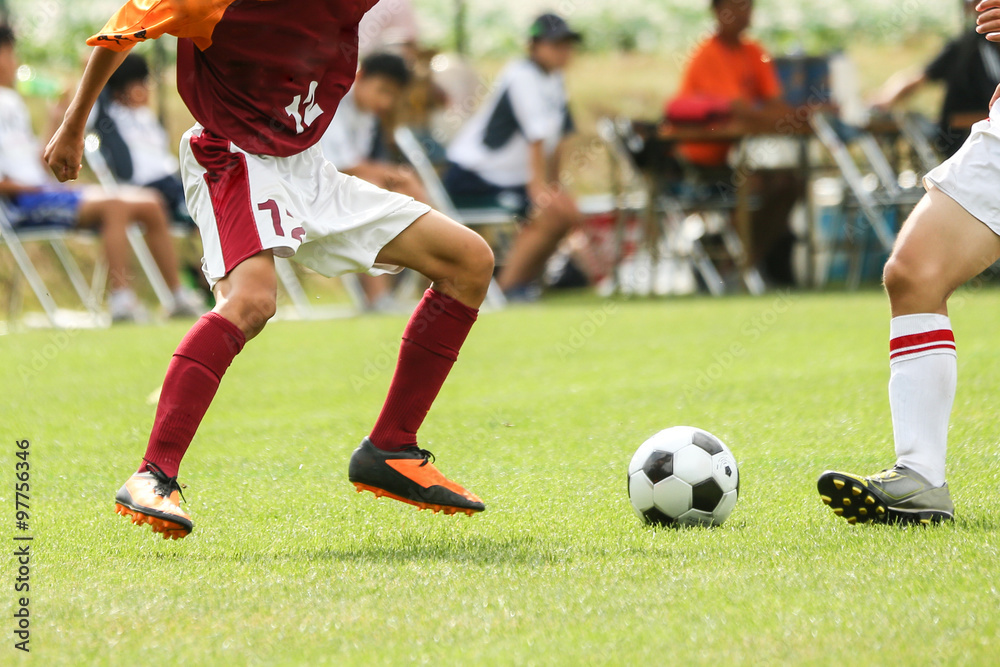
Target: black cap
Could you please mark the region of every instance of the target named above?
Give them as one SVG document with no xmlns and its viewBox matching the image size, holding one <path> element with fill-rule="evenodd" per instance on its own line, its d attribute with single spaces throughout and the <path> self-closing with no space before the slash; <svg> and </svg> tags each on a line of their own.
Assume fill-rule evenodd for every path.
<svg viewBox="0 0 1000 667">
<path fill-rule="evenodd" d="M 529 30 L 529 35 L 533 40 L 556 41 L 571 41 L 578 42 L 582 41 L 582 35 L 578 32 L 572 30 L 563 18 L 555 14 L 549 13 L 540 16 L 533 22 Z"/>
</svg>

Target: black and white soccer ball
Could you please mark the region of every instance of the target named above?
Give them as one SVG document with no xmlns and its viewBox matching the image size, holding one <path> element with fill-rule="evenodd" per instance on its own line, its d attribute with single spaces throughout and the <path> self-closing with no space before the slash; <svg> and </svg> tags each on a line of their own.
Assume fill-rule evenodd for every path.
<svg viewBox="0 0 1000 667">
<path fill-rule="evenodd" d="M 633 455 L 628 468 L 628 489 L 630 501 L 636 513 L 645 523 L 655 525 L 720 525 L 728 518 L 736 504 L 739 491 L 739 472 L 735 458 L 727 446 L 718 438 L 704 430 L 686 426 L 677 426 L 660 431 L 644 442 Z"/>
</svg>

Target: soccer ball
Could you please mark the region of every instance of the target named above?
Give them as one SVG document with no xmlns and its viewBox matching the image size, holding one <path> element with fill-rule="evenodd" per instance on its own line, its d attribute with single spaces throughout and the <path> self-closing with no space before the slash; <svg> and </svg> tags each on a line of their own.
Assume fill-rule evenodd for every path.
<svg viewBox="0 0 1000 667">
<path fill-rule="evenodd" d="M 721 525 L 728 517 L 736 505 L 739 489 L 739 474 L 735 458 L 723 442 L 708 432 L 694 427 L 678 426 L 660 431 L 644 442 L 632 457 L 628 469 L 628 490 L 630 501 L 637 515 L 647 524 L 660 525 Z"/>
</svg>

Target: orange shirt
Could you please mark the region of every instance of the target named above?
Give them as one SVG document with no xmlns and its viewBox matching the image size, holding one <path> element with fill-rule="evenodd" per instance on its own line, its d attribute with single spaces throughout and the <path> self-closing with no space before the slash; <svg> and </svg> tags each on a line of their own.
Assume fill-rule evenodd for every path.
<svg viewBox="0 0 1000 667">
<path fill-rule="evenodd" d="M 755 42 L 745 39 L 736 47 L 725 44 L 717 36 L 713 36 L 696 47 L 685 72 L 676 97 L 705 96 L 725 99 L 730 102 L 740 100 L 752 104 L 771 100 L 781 95 L 781 87 L 770 57 L 761 46 Z M 680 146 L 681 153 L 692 163 L 714 167 L 725 163 L 730 146 L 724 143 L 688 143 Z"/>
</svg>

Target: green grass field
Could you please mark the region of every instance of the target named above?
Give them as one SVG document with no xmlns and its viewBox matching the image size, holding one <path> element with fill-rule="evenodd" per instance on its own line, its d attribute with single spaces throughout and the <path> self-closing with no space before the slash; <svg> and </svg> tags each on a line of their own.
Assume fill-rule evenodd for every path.
<svg viewBox="0 0 1000 667">
<path fill-rule="evenodd" d="M 27 658 L 13 649 L 13 559 L 3 560 L 4 664 L 72 665 L 135 664 L 426 664 L 569 665 L 592 664 L 995 664 L 1000 631 L 1000 591 L 996 576 L 1000 545 L 1000 455 L 995 403 L 1000 384 L 995 332 L 1000 326 L 1000 292 L 968 289 L 958 295 L 952 315 L 959 340 L 960 384 L 951 432 L 950 481 L 958 510 L 954 525 L 925 529 L 847 525 L 820 503 L 813 483 L 826 466 L 871 473 L 892 462 L 887 397 L 887 307 L 878 292 L 624 302 L 569 296 L 482 317 L 422 431 L 422 444 L 437 453 L 440 468 L 484 497 L 488 512 L 471 518 L 436 515 L 355 491 L 345 478 L 349 454 L 374 421 L 389 380 L 402 317 L 275 323 L 236 360 L 180 472 L 196 531 L 182 542 L 165 542 L 113 513 L 113 494 L 141 456 L 154 408 L 147 402 L 187 324 L 70 333 L 36 332 L 0 337 L 0 381 L 4 390 L 0 536 L 12 552 L 15 439 L 30 438 L 33 550 L 30 597 L 32 654 Z M 741 465 L 743 495 L 728 523 L 717 529 L 652 530 L 639 524 L 626 499 L 626 465 L 635 447 L 657 430 L 675 424 L 699 425 L 727 440 Z"/>
</svg>

